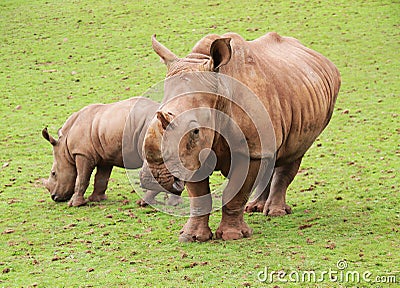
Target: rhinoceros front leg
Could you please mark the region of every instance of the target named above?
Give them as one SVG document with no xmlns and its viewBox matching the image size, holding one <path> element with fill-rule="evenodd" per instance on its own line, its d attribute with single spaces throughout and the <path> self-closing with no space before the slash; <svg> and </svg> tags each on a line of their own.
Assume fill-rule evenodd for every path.
<svg viewBox="0 0 400 288">
<path fill-rule="evenodd" d="M 288 187 L 293 180 L 297 173 L 299 169 L 302 158 L 300 158 L 292 163 L 281 166 L 275 168 L 274 173 L 272 179 L 270 193 L 263 210 L 264 215 L 275 216 L 281 216 L 292 213 L 291 207 L 286 204 L 286 192 Z"/>
<path fill-rule="evenodd" d="M 77 155 L 75 159 L 77 172 L 77 176 L 75 186 L 75 190 L 73 195 L 68 204 L 70 206 L 81 206 L 86 204 L 86 200 L 84 198 L 84 194 L 89 184 L 91 175 L 93 171 L 94 166 L 89 163 L 88 159 L 81 155 Z"/>
<path fill-rule="evenodd" d="M 243 217 L 245 205 L 253 188 L 258 172 L 260 165 L 260 160 L 251 160 L 247 167 L 246 161 L 241 161 L 238 165 L 234 167 L 228 184 L 223 193 L 223 201 L 224 205 L 222 209 L 222 218 L 219 227 L 216 232 L 216 238 L 221 238 L 224 240 L 234 240 L 252 236 L 252 230 L 245 222 Z M 243 171 L 247 171 L 249 172 L 243 181 Z M 246 166 L 242 166 L 244 162 Z"/>
<path fill-rule="evenodd" d="M 184 226 L 180 233 L 179 240 L 181 242 L 192 242 L 197 241 L 202 242 L 207 241 L 211 239 L 213 235 L 209 226 L 208 223 L 212 207 L 212 200 L 210 192 L 209 183 L 209 178 L 202 181 L 194 183 L 186 183 L 186 187 L 190 198 L 190 217 L 187 222 Z"/>
<path fill-rule="evenodd" d="M 108 199 L 106 194 L 105 194 L 108 184 L 109 179 L 113 168 L 113 166 L 97 166 L 97 170 L 95 176 L 94 186 L 94 190 L 92 194 L 89 196 L 88 200 L 93 202 L 97 202 Z"/>
</svg>

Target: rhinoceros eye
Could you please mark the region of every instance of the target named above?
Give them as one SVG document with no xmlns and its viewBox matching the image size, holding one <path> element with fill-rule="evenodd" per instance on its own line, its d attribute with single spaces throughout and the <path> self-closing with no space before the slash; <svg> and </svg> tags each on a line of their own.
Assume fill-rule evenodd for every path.
<svg viewBox="0 0 400 288">
<path fill-rule="evenodd" d="M 55 177 L 56 176 L 56 172 L 54 171 L 52 171 L 51 174 L 52 177 Z"/>
</svg>

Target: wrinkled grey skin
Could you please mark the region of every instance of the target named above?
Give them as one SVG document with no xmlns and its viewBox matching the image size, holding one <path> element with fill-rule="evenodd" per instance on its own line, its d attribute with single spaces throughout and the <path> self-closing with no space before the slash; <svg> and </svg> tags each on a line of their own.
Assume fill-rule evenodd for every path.
<svg viewBox="0 0 400 288">
<path fill-rule="evenodd" d="M 108 104 L 94 104 L 86 107 L 70 116 L 58 133 L 58 140 L 54 139 L 48 132 L 46 127 L 41 133 L 45 139 L 50 142 L 53 147 L 53 154 L 54 160 L 49 178 L 43 181 L 44 186 L 48 189 L 53 200 L 59 202 L 69 200 L 69 206 L 80 206 L 88 203 L 84 198 L 84 194 L 89 184 L 90 178 L 94 168 L 97 168 L 94 183 L 94 190 L 87 200 L 96 202 L 107 199 L 106 191 L 110 175 L 114 166 L 132 169 L 140 168 L 143 164 L 142 155 L 142 143 L 149 121 L 158 108 L 160 104 L 146 98 L 136 97 L 124 101 Z M 144 206 L 155 202 L 154 198 L 159 192 L 148 190 L 144 197 L 138 204 Z M 173 194 L 168 203 L 174 205 L 180 203 L 181 199 Z"/>
</svg>

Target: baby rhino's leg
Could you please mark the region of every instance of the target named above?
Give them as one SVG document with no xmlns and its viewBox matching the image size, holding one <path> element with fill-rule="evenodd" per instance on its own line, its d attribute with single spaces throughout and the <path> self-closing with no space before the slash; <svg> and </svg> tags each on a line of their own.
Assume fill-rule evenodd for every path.
<svg viewBox="0 0 400 288">
<path fill-rule="evenodd" d="M 75 184 L 75 190 L 73 195 L 68 204 L 70 206 L 81 206 L 86 204 L 86 200 L 84 198 L 84 194 L 89 184 L 90 178 L 94 168 L 90 163 L 88 159 L 81 155 L 77 155 L 75 161 L 76 162 L 77 176 Z"/>
<path fill-rule="evenodd" d="M 141 199 L 136 202 L 139 206 L 144 207 L 148 205 L 150 205 L 159 204 L 155 198 L 160 192 L 158 191 L 146 190 L 145 194 L 142 199 Z"/>
<path fill-rule="evenodd" d="M 96 202 L 102 201 L 107 199 L 107 195 L 105 194 L 106 188 L 107 190 L 108 183 L 113 167 L 114 166 L 97 166 L 97 170 L 96 172 L 94 186 L 94 190 L 90 197 L 88 199 L 89 201 Z"/>
</svg>

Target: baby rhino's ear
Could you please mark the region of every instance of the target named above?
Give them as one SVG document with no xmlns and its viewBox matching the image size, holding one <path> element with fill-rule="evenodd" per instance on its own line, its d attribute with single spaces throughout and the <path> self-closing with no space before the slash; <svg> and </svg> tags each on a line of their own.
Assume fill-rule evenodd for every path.
<svg viewBox="0 0 400 288">
<path fill-rule="evenodd" d="M 163 129 L 166 130 L 166 129 L 171 123 L 175 116 L 172 112 L 169 112 L 161 111 L 160 110 L 156 112 L 157 116 L 157 118 L 161 123 Z"/>
<path fill-rule="evenodd" d="M 54 146 L 57 145 L 58 141 L 53 138 L 48 132 L 47 127 L 42 130 L 42 136 Z"/>
</svg>

